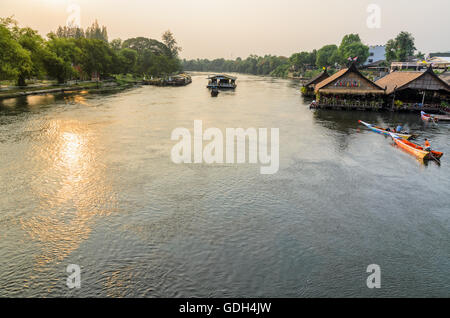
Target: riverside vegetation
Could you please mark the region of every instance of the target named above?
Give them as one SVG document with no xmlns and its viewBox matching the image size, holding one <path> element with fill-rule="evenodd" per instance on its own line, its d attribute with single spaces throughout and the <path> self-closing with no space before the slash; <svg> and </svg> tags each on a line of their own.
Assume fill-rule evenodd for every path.
<svg viewBox="0 0 450 318">
<path fill-rule="evenodd" d="M 320 73 L 324 67 L 329 68 L 329 73 L 334 73 L 336 69 L 346 65 L 349 57 L 358 57 L 357 64 L 359 67 L 369 58 L 369 47 L 363 43 L 358 34 L 349 34 L 344 36 L 339 46 L 334 44 L 326 45 L 317 50 L 315 49 L 309 52 L 305 51 L 293 54 L 289 58 L 281 56 L 267 55 L 263 56 L 251 55 L 245 59 L 239 57 L 234 60 L 227 60 L 222 58 L 213 60 L 203 59 L 189 60 L 183 59 L 182 64 L 183 68 L 187 71 L 233 72 L 257 75 L 267 75 L 277 77 L 296 77 L 311 78 Z M 388 41 L 386 45 L 386 64 L 390 64 L 393 61 L 401 61 L 411 56 L 424 57 L 420 51 L 416 53 L 415 41 L 413 36 L 407 32 L 401 32 L 396 38 Z"/>
<path fill-rule="evenodd" d="M 146 77 L 157 77 L 177 73 L 181 70 L 181 65 L 178 55 L 181 50 L 170 30 L 163 34 L 162 41 L 143 37 L 131 38 L 124 41 L 118 38 L 108 42 L 107 27 L 100 27 L 97 21 L 85 30 L 78 27 L 60 27 L 54 32 L 49 33 L 45 39 L 36 31 L 29 27 L 19 27 L 18 22 L 10 17 L 0 19 L 0 80 L 2 85 L 15 85 L 21 87 L 38 82 L 43 86 L 47 83 L 49 87 L 56 84 L 62 85 L 72 80 L 101 80 L 105 79 L 116 80 L 119 84 L 133 82 Z"/>
</svg>

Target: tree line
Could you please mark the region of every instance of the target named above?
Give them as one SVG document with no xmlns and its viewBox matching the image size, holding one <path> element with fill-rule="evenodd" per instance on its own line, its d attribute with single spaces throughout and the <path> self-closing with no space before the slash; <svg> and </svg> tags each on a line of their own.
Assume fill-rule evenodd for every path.
<svg viewBox="0 0 450 318">
<path fill-rule="evenodd" d="M 27 27 L 21 28 L 13 18 L 2 18 L 0 22 L 0 80 L 16 81 L 18 86 L 25 86 L 28 79 L 53 79 L 62 84 L 71 79 L 90 79 L 94 74 L 102 79 L 117 74 L 131 74 L 141 76 L 161 76 L 175 73 L 181 71 L 181 63 L 178 56 L 181 50 L 170 30 L 163 34 L 162 41 L 141 37 L 128 39 L 124 41 L 117 39 L 108 42 L 108 35 L 106 26 L 99 27 L 97 20 L 89 27 L 84 30 L 78 27 L 60 27 L 54 32 L 49 33 L 45 39 L 37 31 Z"/>
<path fill-rule="evenodd" d="M 182 63 L 183 68 L 188 71 L 232 72 L 243 73 L 257 75 L 269 75 L 279 77 L 286 77 L 290 73 L 296 76 L 307 76 L 318 72 L 324 68 L 334 69 L 347 66 L 350 58 L 360 67 L 369 57 L 369 47 L 362 42 L 359 34 L 348 34 L 343 37 L 339 46 L 334 44 L 326 45 L 317 50 L 313 50 L 309 52 L 305 51 L 293 54 L 289 57 L 267 55 L 262 57 L 255 55 L 250 55 L 247 59 L 238 58 L 234 60 L 218 59 L 211 60 L 205 59 L 188 60 L 184 59 Z M 401 32 L 395 39 L 389 40 L 386 46 L 386 66 L 393 61 L 400 61 L 414 55 L 416 50 L 414 42 L 414 38 L 409 32 Z M 419 52 L 414 56 L 423 58 L 423 54 Z"/>
</svg>

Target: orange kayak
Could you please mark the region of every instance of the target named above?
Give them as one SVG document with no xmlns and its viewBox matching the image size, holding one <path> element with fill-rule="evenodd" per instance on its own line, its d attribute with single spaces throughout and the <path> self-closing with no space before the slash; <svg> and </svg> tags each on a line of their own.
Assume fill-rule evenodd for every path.
<svg viewBox="0 0 450 318">
<path fill-rule="evenodd" d="M 440 159 L 444 154 L 441 152 L 423 150 L 425 149 L 421 146 L 417 145 L 407 140 L 405 140 L 399 137 L 394 134 L 390 134 L 396 144 L 401 148 L 419 158 L 420 159 L 429 160 L 433 159 L 433 157 L 436 159 Z"/>
</svg>

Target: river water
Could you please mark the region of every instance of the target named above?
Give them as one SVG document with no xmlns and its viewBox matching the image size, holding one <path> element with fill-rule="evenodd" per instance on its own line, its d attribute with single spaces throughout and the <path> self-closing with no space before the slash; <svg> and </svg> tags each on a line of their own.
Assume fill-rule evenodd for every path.
<svg viewBox="0 0 450 318">
<path fill-rule="evenodd" d="M 212 99 L 206 87 L 206 74 L 195 74 L 191 85 L 179 88 L 143 87 L 107 95 L 80 94 L 61 96 L 34 96 L 0 101 L 0 297 L 39 297 L 355 297 L 450 296 L 450 125 L 426 126 L 418 115 L 368 112 L 310 111 L 300 95 L 297 83 L 286 80 L 240 75 L 236 92 L 224 92 Z M 276 175 L 260 175 L 260 165 L 248 164 L 206 165 L 173 164 L 170 157 L 172 147 L 171 132 L 180 126 L 193 130 L 193 120 L 203 120 L 203 128 L 280 128 L 280 169 Z M 393 145 L 391 141 L 358 125 L 357 119 L 393 126 L 402 123 L 421 136 L 419 142 L 428 137 L 436 149 L 446 153 L 440 166 L 432 161 L 426 166 Z M 381 266 L 381 289 L 372 290 L 366 286 L 367 268 L 371 263 Z M 66 285 L 68 264 L 81 266 L 81 289 L 69 289 Z"/>
</svg>

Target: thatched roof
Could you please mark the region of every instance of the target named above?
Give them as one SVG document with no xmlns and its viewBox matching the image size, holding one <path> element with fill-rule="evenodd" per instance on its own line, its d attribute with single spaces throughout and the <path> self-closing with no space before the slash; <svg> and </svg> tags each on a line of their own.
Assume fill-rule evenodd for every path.
<svg viewBox="0 0 450 318">
<path fill-rule="evenodd" d="M 354 62 L 349 68 L 343 69 L 321 82 L 315 86 L 315 92 L 331 93 L 344 94 L 384 94 L 384 89 L 379 86 L 368 79 L 363 75 L 359 71 Z M 362 80 L 370 84 L 372 87 L 371 89 L 357 88 L 350 88 L 346 89 L 330 87 L 328 88 L 327 86 L 348 74 L 349 73 L 354 73 L 358 75 Z"/>
<path fill-rule="evenodd" d="M 449 85 L 450 85 L 450 72 L 448 71 L 445 72 L 440 75 L 438 76 Z"/>
<path fill-rule="evenodd" d="M 305 87 L 309 87 L 309 86 L 317 84 L 330 77 L 326 69 L 325 70 L 310 80 L 310 81 L 303 85 Z"/>
<path fill-rule="evenodd" d="M 386 87 L 386 94 L 391 94 L 397 90 L 401 90 L 408 87 L 412 82 L 416 81 L 425 76 L 430 75 L 442 83 L 444 87 L 448 90 L 450 90 L 448 84 L 442 79 L 437 76 L 433 71 L 431 67 L 425 72 L 415 71 L 399 71 L 393 72 L 375 82 L 381 87 Z"/>
</svg>

